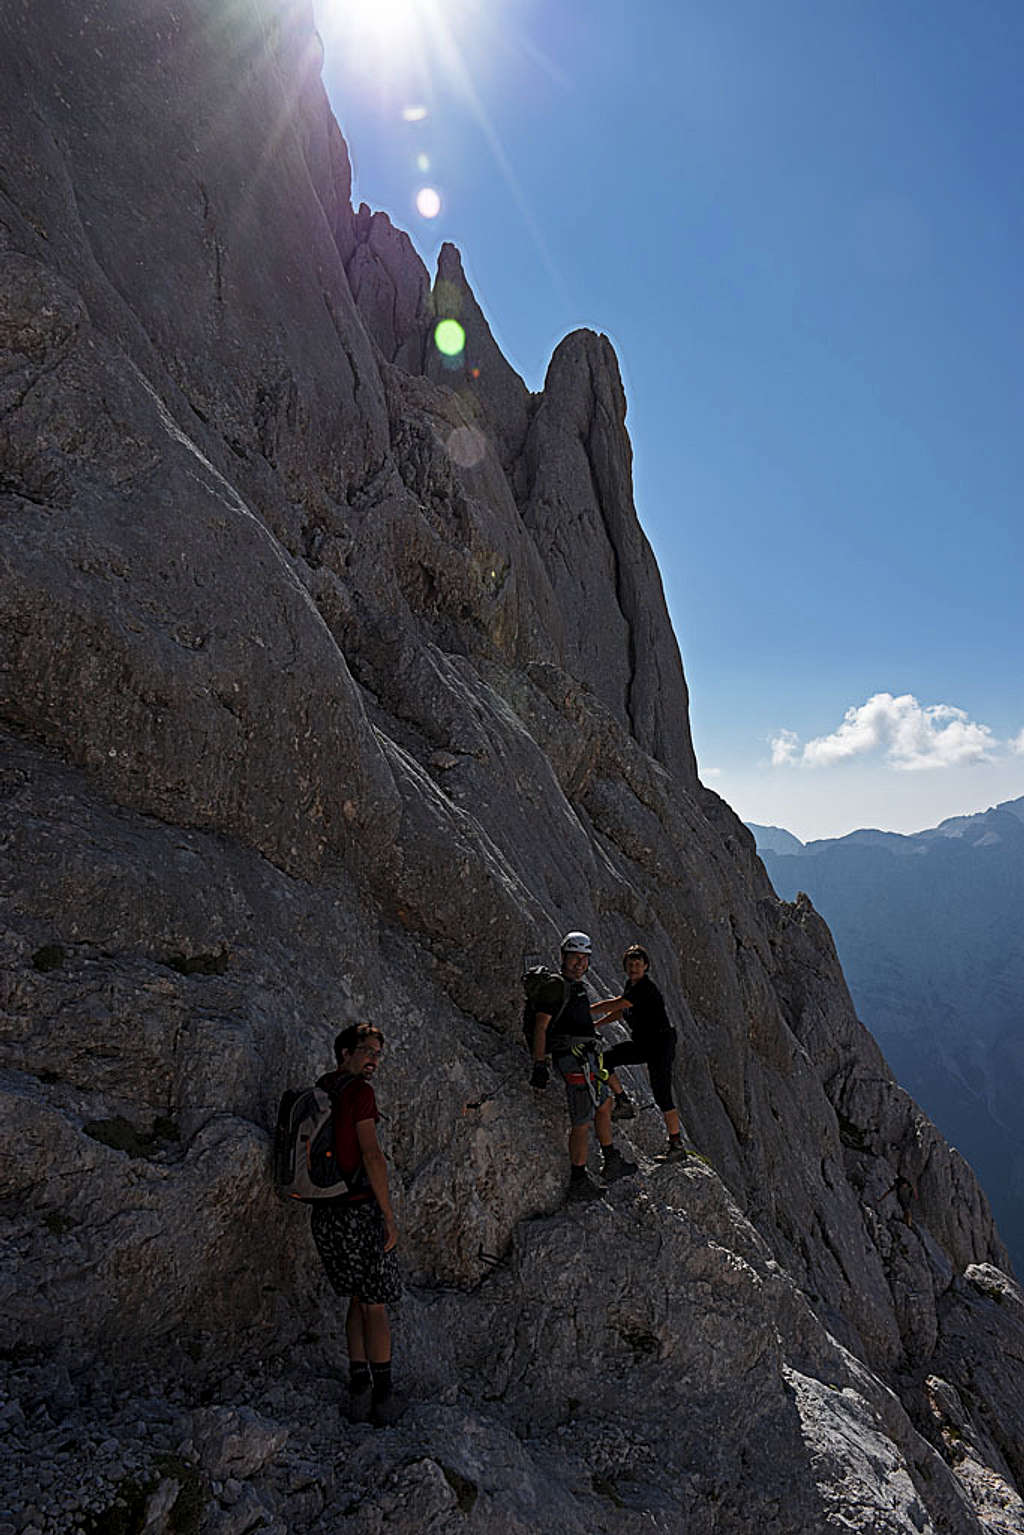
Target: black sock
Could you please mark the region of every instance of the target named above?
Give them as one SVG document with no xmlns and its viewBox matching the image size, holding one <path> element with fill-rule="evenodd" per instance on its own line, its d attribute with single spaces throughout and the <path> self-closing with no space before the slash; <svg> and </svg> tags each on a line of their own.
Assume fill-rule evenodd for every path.
<svg viewBox="0 0 1024 1535">
<path fill-rule="evenodd" d="M 384 1363 L 371 1362 L 370 1369 L 372 1376 L 372 1400 L 377 1403 L 384 1400 L 391 1394 L 391 1361 Z"/>
<path fill-rule="evenodd" d="M 369 1364 L 364 1360 L 350 1361 L 349 1370 L 349 1388 L 352 1393 L 357 1393 L 363 1391 L 370 1385 L 371 1377 Z"/>
<path fill-rule="evenodd" d="M 576 1165 L 571 1165 L 571 1181 L 576 1182 L 584 1180 L 587 1175 L 585 1165 L 578 1166 Z"/>
<path fill-rule="evenodd" d="M 677 1144 L 681 1144 L 681 1133 L 669 1134 L 669 1145 Z"/>
</svg>

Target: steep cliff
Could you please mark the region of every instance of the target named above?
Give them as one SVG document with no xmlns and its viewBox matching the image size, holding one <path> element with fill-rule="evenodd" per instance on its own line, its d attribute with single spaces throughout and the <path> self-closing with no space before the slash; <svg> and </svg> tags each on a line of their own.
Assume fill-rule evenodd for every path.
<svg viewBox="0 0 1024 1535">
<path fill-rule="evenodd" d="M 972 1172 L 900 1090 L 854 1014 L 827 929 L 808 903 L 777 900 L 740 822 L 696 777 L 682 672 L 653 557 L 634 514 L 622 384 L 608 341 L 586 331 L 565 339 L 536 398 L 503 361 L 451 248 L 433 282 L 385 217 L 351 209 L 347 154 L 319 82 L 320 48 L 303 0 L 249 0 L 225 13 L 201 3 L 26 4 L 0 12 L 4 60 L 0 196 L 0 583 L 3 887 L 2 1178 L 6 1461 L 16 1529 L 98 1529 L 119 1497 L 133 1528 L 243 1530 L 866 1531 L 1024 1529 L 1024 1307 Z M 399 1428 L 374 1436 L 337 1417 L 339 1327 L 299 1210 L 276 1206 L 267 1181 L 268 1130 L 280 1090 L 325 1063 L 338 1021 L 374 1017 L 389 1037 L 382 1092 L 408 1279 L 397 1353 L 418 1402 Z M 680 1031 L 678 1083 L 687 1131 L 709 1161 L 657 1168 L 654 1113 L 635 1121 L 640 1174 L 581 1215 L 563 1211 L 564 1110 L 526 1089 L 516 989 L 524 953 L 551 950 L 570 924 L 595 934 L 597 987 L 618 990 L 616 953 L 642 935 Z M 464 366 L 452 373 L 431 349 L 434 320 L 457 312 L 468 336 Z M 898 1170 L 912 1175 L 921 1196 L 912 1230 L 881 1199 Z"/>
<path fill-rule="evenodd" d="M 1024 902 L 1024 799 L 1016 799 L 977 815 L 950 818 L 939 826 L 907 836 L 863 830 L 840 838 L 765 847 L 761 828 L 752 828 L 777 892 L 790 898 L 805 889 L 831 926 L 858 1015 L 874 1033 L 898 1077 L 970 1161 L 985 1185 L 1016 1268 L 1024 1261 L 1024 1132 L 1020 1117 L 1024 1072 L 1020 1043 L 1021 996 L 1024 992 L 1024 937 L 1019 916 Z"/>
</svg>

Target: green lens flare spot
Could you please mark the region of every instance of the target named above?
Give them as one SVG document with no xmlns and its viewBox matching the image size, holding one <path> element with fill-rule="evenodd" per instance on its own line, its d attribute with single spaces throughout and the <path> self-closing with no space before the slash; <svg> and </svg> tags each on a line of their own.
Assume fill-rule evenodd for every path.
<svg viewBox="0 0 1024 1535">
<path fill-rule="evenodd" d="M 465 350 L 465 331 L 461 324 L 456 320 L 448 318 L 439 322 L 434 331 L 434 341 L 439 352 L 446 357 L 457 357 Z"/>
</svg>

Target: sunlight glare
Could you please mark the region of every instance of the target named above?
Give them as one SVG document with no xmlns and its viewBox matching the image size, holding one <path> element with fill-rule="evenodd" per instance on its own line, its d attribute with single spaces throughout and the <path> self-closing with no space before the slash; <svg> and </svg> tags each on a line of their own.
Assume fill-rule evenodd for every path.
<svg viewBox="0 0 1024 1535">
<path fill-rule="evenodd" d="M 371 4 L 365 4 L 362 8 L 373 30 L 382 40 L 397 41 L 405 37 L 418 20 L 416 0 L 372 0 Z"/>
<path fill-rule="evenodd" d="M 425 56 L 434 0 L 316 0 L 316 8 L 329 33 L 333 32 L 339 44 L 362 58 L 372 78 L 394 77 L 404 70 L 409 61 Z M 403 115 L 410 122 L 420 121 L 428 115 L 426 107 L 412 100 Z"/>
<path fill-rule="evenodd" d="M 434 339 L 436 347 L 443 357 L 456 358 L 464 352 L 466 336 L 463 326 L 456 319 L 448 318 L 440 321 L 434 330 Z"/>
<path fill-rule="evenodd" d="M 433 188 L 428 186 L 420 189 L 416 196 L 416 207 L 421 216 L 427 219 L 435 219 L 441 211 L 441 199 L 439 193 Z"/>
<path fill-rule="evenodd" d="M 478 429 L 470 425 L 464 425 L 453 430 L 447 441 L 447 450 L 454 462 L 463 468 L 474 468 L 482 462 L 486 453 L 486 440 Z M 496 574 L 492 571 L 492 580 Z"/>
</svg>

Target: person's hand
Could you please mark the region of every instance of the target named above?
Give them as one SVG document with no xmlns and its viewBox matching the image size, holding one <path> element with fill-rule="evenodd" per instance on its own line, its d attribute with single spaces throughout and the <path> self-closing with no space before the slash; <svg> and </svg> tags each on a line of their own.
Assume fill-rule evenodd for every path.
<svg viewBox="0 0 1024 1535">
<path fill-rule="evenodd" d="M 397 1228 L 393 1215 L 389 1215 L 385 1217 L 386 1232 L 386 1238 L 383 1251 L 388 1252 L 394 1249 L 397 1244 L 398 1237 Z"/>
<path fill-rule="evenodd" d="M 529 1080 L 531 1087 L 540 1090 L 545 1089 L 549 1082 L 550 1075 L 548 1066 L 543 1061 L 534 1063 Z"/>
</svg>

